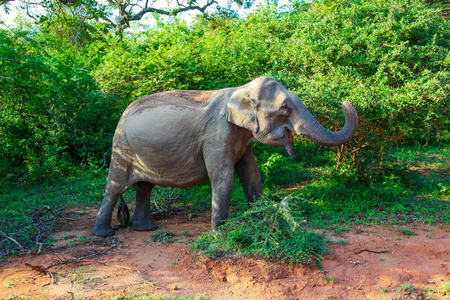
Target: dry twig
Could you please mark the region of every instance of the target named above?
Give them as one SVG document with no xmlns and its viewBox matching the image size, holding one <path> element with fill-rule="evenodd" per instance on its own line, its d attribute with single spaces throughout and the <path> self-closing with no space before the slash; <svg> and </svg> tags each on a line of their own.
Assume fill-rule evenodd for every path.
<svg viewBox="0 0 450 300">
<path fill-rule="evenodd" d="M 6 238 L 12 241 L 16 244 L 18 245 L 21 250 L 21 251 L 25 251 L 25 248 L 16 240 L 8 235 L 2 231 L 0 231 L 0 233 L 4 235 L 5 237 Z"/>
<path fill-rule="evenodd" d="M 376 253 L 389 253 L 393 251 L 389 249 L 383 250 L 378 250 L 380 251 L 375 250 L 371 250 L 367 248 L 365 248 L 363 249 L 358 250 L 354 249 L 353 252 L 355 254 L 359 254 L 365 251 L 367 252 Z"/>
<path fill-rule="evenodd" d="M 99 255 L 97 252 L 93 254 L 82 257 L 73 259 L 64 258 L 66 259 L 62 260 L 57 256 L 57 257 L 59 261 L 58 262 L 47 267 L 45 267 L 38 265 L 33 265 L 26 263 L 24 263 L 25 265 L 38 272 L 44 274 L 48 275 L 52 277 L 51 273 L 48 271 L 49 269 L 60 265 L 72 263 L 76 263 L 89 258 Z"/>
</svg>

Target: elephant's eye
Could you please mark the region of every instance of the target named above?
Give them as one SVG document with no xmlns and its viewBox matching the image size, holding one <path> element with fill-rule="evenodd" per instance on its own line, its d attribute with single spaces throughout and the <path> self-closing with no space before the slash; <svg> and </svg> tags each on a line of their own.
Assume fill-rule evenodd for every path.
<svg viewBox="0 0 450 300">
<path fill-rule="evenodd" d="M 289 108 L 286 102 L 285 102 L 281 105 L 280 109 L 285 113 L 288 113 L 290 109 Z"/>
</svg>

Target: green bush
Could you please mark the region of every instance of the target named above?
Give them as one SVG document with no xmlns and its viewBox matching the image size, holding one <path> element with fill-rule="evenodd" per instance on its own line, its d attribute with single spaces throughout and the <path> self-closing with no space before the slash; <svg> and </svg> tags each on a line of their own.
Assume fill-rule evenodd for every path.
<svg viewBox="0 0 450 300">
<path fill-rule="evenodd" d="M 2 161 L 2 174 L 17 168 L 21 171 L 30 175 L 28 179 L 35 180 L 45 180 L 57 175 L 69 175 L 78 169 L 81 164 L 85 166 L 96 164 L 103 160 L 103 153 L 109 149 L 115 125 L 120 114 L 114 97 L 104 97 L 98 90 L 94 79 L 89 73 L 91 61 L 84 51 L 78 51 L 58 40 L 54 36 L 30 31 L 11 31 L 0 29 L 0 69 L 2 73 L 0 80 L 0 133 Z"/>
<path fill-rule="evenodd" d="M 319 262 L 320 258 L 328 251 L 323 236 L 307 229 L 299 211 L 295 211 L 295 199 L 285 198 L 281 201 L 275 194 L 255 202 L 250 209 L 244 212 L 239 212 L 232 218 L 228 219 L 219 232 L 213 233 L 208 232 L 199 237 L 193 245 L 194 249 L 198 250 L 210 257 L 216 257 L 223 253 L 231 253 L 235 252 L 239 254 L 256 255 L 268 258 L 277 258 L 290 263 L 309 264 L 313 262 Z"/>
<path fill-rule="evenodd" d="M 316 2 L 299 6 L 295 12 L 286 14 L 282 22 L 295 22 L 296 26 L 291 30 L 291 36 L 282 43 L 274 43 L 274 67 L 270 72 L 303 97 L 305 103 L 323 124 L 332 129 L 339 129 L 342 125 L 342 114 L 337 108 L 340 102 L 348 100 L 355 104 L 359 114 L 358 132 L 349 144 L 338 149 L 338 161 L 343 161 L 345 156 L 352 156 L 363 174 L 363 165 L 380 167 L 388 146 L 394 142 L 429 141 L 449 140 L 449 71 L 450 27 L 437 8 L 428 8 L 425 2 L 416 0 L 407 2 L 394 0 L 360 1 L 342 1 Z"/>
</svg>

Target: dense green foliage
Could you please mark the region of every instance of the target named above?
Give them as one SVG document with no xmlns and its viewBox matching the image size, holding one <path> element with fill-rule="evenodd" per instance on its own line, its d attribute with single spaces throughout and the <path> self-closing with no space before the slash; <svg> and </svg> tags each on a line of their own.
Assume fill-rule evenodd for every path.
<svg viewBox="0 0 450 300">
<path fill-rule="evenodd" d="M 62 40 L 54 39 L 51 35 L 34 32 L 0 30 L 0 66 L 2 76 L 0 86 L 0 138 L 1 142 L 0 153 L 0 169 L 2 176 L 13 167 L 19 167 L 18 170 L 30 175 L 30 179 L 38 180 L 49 179 L 57 175 L 67 175 L 82 164 L 99 164 L 112 138 L 104 133 L 114 132 L 114 122 L 120 115 L 121 107 L 117 105 L 115 98 L 102 95 L 99 91 L 94 78 L 89 73 L 93 58 L 87 56 L 87 51 L 75 51 Z"/>
<path fill-rule="evenodd" d="M 283 149 L 257 144 L 253 147 L 262 173 L 264 192 L 269 195 L 274 190 L 292 196 L 292 204 L 302 212 L 297 215 L 316 227 L 341 228 L 358 223 L 378 223 L 403 224 L 411 221 L 449 225 L 450 182 L 447 175 L 450 137 L 450 53 L 450 24 L 440 10 L 421 1 L 382 0 L 370 1 L 339 0 L 296 4 L 283 11 L 272 5 L 262 6 L 243 19 L 224 14 L 200 15 L 190 25 L 178 19 L 159 23 L 157 28 L 143 32 L 116 35 L 95 22 L 80 24 L 63 19 L 49 19 L 40 27 L 21 22 L 16 28 L 0 29 L 0 204 L 0 231 L 13 238 L 26 248 L 39 247 L 66 205 L 98 204 L 102 197 L 113 132 L 121 113 L 132 100 L 155 92 L 174 89 L 217 89 L 244 84 L 260 75 L 271 75 L 297 94 L 325 127 L 336 131 L 343 125 L 343 119 L 339 104 L 346 99 L 354 103 L 359 113 L 359 127 L 354 139 L 342 147 L 326 148 L 298 138 L 295 142 L 296 160 L 287 159 Z M 204 249 L 227 250 L 228 241 L 244 235 L 255 236 L 255 240 L 236 244 L 235 251 L 273 257 L 280 252 L 275 243 L 263 249 L 259 245 L 273 241 L 285 244 L 294 239 L 311 241 L 316 246 L 293 257 L 288 253 L 283 259 L 302 262 L 322 254 L 325 249 L 318 238 L 307 230 L 291 231 L 288 221 L 279 221 L 280 214 L 265 215 L 265 225 L 279 227 L 279 236 L 269 231 L 256 231 L 251 216 L 240 211 L 246 207 L 242 189 L 236 181 L 232 202 L 237 216 L 227 224 L 230 235 L 218 235 Z M 177 203 L 190 207 L 192 216 L 210 203 L 210 185 L 179 191 Z M 10 239 L 0 239 L 1 254 L 21 249 Z M 292 191 L 279 191 L 287 186 L 296 188 Z"/>
</svg>

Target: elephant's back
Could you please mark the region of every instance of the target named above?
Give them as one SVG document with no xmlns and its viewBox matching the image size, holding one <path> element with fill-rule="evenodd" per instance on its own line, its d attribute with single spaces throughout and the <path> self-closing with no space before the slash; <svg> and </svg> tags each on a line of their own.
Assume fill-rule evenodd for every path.
<svg viewBox="0 0 450 300">
<path fill-rule="evenodd" d="M 211 101 L 216 91 L 208 91 L 186 90 L 175 90 L 173 91 L 169 91 L 152 94 L 148 96 L 143 97 L 136 100 L 131 104 L 130 103 L 131 115 L 140 114 L 146 111 L 154 109 L 163 106 L 171 106 L 180 108 L 201 109 L 205 108 Z"/>
<path fill-rule="evenodd" d="M 208 118 L 208 109 L 206 109 L 216 91 L 170 91 L 153 94 L 139 99 L 133 102 L 127 109 L 122 116 L 120 123 L 122 134 L 133 148 L 137 149 L 146 147 L 159 148 L 175 147 L 190 148 L 195 145 L 197 151 L 200 151 L 198 144 L 207 127 L 204 120 Z"/>
</svg>

